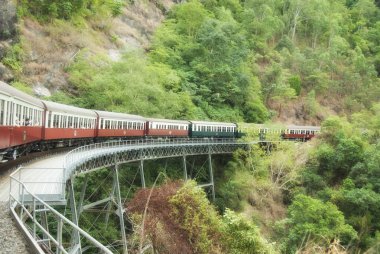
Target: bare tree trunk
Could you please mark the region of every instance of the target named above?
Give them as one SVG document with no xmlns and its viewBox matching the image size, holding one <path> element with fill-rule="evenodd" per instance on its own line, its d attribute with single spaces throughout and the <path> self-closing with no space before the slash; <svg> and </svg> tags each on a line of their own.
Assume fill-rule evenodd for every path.
<svg viewBox="0 0 380 254">
<path fill-rule="evenodd" d="M 295 12 L 293 20 L 293 25 L 291 29 L 291 37 L 294 42 L 294 40 L 297 26 L 299 17 L 301 12 L 301 8 L 299 7 L 298 7 Z"/>
</svg>

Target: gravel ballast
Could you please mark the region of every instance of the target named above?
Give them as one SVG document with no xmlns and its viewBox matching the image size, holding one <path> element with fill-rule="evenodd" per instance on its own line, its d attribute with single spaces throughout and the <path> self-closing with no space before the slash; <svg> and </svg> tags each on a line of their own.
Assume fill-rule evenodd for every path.
<svg viewBox="0 0 380 254">
<path fill-rule="evenodd" d="M 13 219 L 10 212 L 7 202 L 0 202 L 0 253 L 8 254 L 22 254 L 26 253 L 26 254 L 30 253 L 28 250 L 28 246 L 27 241 L 16 225 L 16 223 Z"/>
</svg>

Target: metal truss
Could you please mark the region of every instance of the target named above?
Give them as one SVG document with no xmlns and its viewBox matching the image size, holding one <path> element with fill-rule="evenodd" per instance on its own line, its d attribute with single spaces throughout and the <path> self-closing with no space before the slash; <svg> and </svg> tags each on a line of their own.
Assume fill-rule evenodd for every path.
<svg viewBox="0 0 380 254">
<path fill-rule="evenodd" d="M 66 171 L 65 173 L 67 181 L 72 174 L 80 174 L 88 172 L 113 165 L 143 160 L 148 160 L 173 157 L 214 154 L 230 154 L 239 149 L 249 149 L 249 143 L 240 143 L 233 139 L 215 139 L 207 140 L 203 139 L 191 140 L 186 139 L 181 141 L 177 140 L 161 141 L 148 140 L 140 141 L 132 141 L 114 142 L 102 144 L 97 144 L 83 147 L 74 150 L 67 155 L 65 159 Z"/>
</svg>

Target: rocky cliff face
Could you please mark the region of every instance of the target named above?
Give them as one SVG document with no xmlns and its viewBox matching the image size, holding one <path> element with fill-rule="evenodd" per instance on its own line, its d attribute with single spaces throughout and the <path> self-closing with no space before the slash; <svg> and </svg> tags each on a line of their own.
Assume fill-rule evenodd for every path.
<svg viewBox="0 0 380 254">
<path fill-rule="evenodd" d="M 16 7 L 13 1 L 11 0 L 0 0 L 0 40 L 5 40 L 13 37 L 16 31 Z"/>
<path fill-rule="evenodd" d="M 9 50 L 10 46 L 14 40 L 13 39 L 16 33 L 17 18 L 16 11 L 16 6 L 12 0 L 0 0 L 0 81 L 1 80 L 9 82 L 13 80 L 14 77 L 12 73 L 5 65 L 1 63 L 1 60 L 6 56 L 6 52 Z"/>
</svg>

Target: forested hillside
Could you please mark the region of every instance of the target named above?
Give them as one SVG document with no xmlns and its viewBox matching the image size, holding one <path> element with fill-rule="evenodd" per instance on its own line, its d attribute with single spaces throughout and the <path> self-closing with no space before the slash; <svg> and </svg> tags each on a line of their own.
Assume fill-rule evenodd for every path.
<svg viewBox="0 0 380 254">
<path fill-rule="evenodd" d="M 334 1 L 322 0 L 292 1 L 276 0 L 269 1 L 209 0 L 187 1 L 173 6 L 173 1 L 148 1 L 126 2 L 113 0 L 99 1 L 63 1 L 19 2 L 18 9 L 19 23 L 19 38 L 7 52 L 1 62 L 15 73 L 12 79 L 19 87 L 31 86 L 46 95 L 55 94 L 55 99 L 93 108 L 121 111 L 163 117 L 208 119 L 253 122 L 262 122 L 270 120 L 299 124 L 318 124 L 330 114 L 348 115 L 363 109 L 371 109 L 372 103 L 380 97 L 379 78 L 380 67 L 379 44 L 380 36 L 379 9 L 377 2 L 369 0 Z M 64 95 L 80 97 L 80 101 L 67 99 Z M 171 107 L 176 109 L 177 113 L 172 113 Z M 165 20 L 158 26 L 165 14 Z"/>
<path fill-rule="evenodd" d="M 130 1 L 110 0 L 48 0 L 38 1 L 20 0 L 16 7 L 11 0 L 1 9 L 0 24 L 0 78 L 25 91 L 52 100 L 88 108 L 174 119 L 192 119 L 255 123 L 274 123 L 323 126 L 321 135 L 308 143 L 283 143 L 269 149 L 253 146 L 250 152 L 237 151 L 232 158 L 215 158 L 216 203 L 211 204 L 203 191 L 190 182 L 171 181 L 183 177 L 174 173 L 182 164 L 157 162 L 147 167 L 146 179 L 151 187 L 161 173 L 165 176 L 157 189 L 136 191 L 137 186 L 122 190 L 128 201 L 127 207 L 131 213 L 131 223 L 134 230 L 129 236 L 132 251 L 138 252 L 144 243 L 160 253 L 380 253 L 380 0 L 192 0 L 186 1 L 152 0 Z M 93 227 L 94 215 L 86 215 L 81 226 L 112 243 L 118 236 L 115 223 L 106 230 Z M 96 179 L 107 179 L 107 171 L 99 171 L 90 181 L 98 200 L 105 197 L 97 189 L 109 187 L 100 186 Z M 130 182 L 134 168 L 125 165 L 123 177 Z M 146 235 L 140 234 L 143 217 L 146 221 Z M 145 204 L 151 199 L 151 208 L 144 212 Z M 254 135 L 247 133 L 246 140 Z"/>
</svg>

